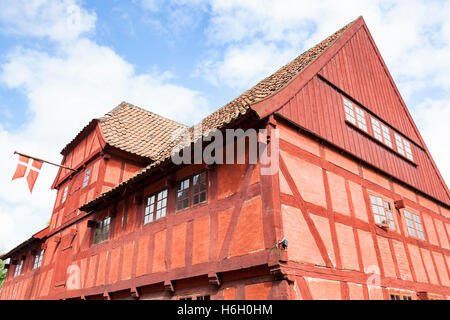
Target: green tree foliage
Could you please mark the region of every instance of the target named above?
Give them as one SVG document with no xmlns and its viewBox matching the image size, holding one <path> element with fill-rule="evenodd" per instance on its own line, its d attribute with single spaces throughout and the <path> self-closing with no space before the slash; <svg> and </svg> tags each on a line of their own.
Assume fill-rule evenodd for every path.
<svg viewBox="0 0 450 320">
<path fill-rule="evenodd" d="M 2 260 L 0 260 L 0 290 L 2 289 L 4 281 L 6 277 L 7 269 L 4 268 L 5 264 L 6 263 Z"/>
</svg>

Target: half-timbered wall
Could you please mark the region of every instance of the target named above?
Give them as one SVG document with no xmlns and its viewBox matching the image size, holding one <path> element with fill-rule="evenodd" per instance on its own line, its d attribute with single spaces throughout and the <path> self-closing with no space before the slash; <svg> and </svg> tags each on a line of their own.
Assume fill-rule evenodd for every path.
<svg viewBox="0 0 450 320">
<path fill-rule="evenodd" d="M 12 298 L 11 293 L 17 285 L 24 287 L 15 298 L 65 298 L 87 296 L 91 297 L 102 296 L 104 292 L 111 292 L 112 297 L 119 297 L 122 290 L 128 291 L 126 297 L 130 299 L 130 289 L 145 286 L 141 291 L 145 298 L 178 298 L 188 295 L 209 295 L 214 298 L 229 299 L 262 299 L 282 297 L 279 284 L 273 285 L 267 265 L 268 258 L 275 241 L 271 216 L 263 216 L 263 201 L 271 192 L 260 184 L 259 165 L 221 165 L 207 169 L 202 166 L 189 166 L 176 172 L 173 181 L 179 181 L 196 173 L 206 170 L 208 174 L 208 201 L 191 208 L 176 211 L 177 185 L 164 179 L 146 186 L 134 194 L 104 208 L 88 218 L 97 220 L 108 215 L 112 217 L 109 241 L 93 245 L 93 229 L 87 228 L 87 219 L 80 221 L 49 239 L 43 265 L 39 272 L 29 272 L 7 282 L 4 292 L 5 298 Z M 169 189 L 167 216 L 144 226 L 144 201 L 146 197 L 165 188 Z M 64 286 L 65 272 L 70 265 L 78 265 L 81 271 L 81 290 L 69 290 Z M 220 278 L 225 284 L 218 289 L 209 285 L 211 273 L 231 273 Z M 175 294 L 165 291 L 162 285 L 167 279 L 177 284 Z M 32 278 L 37 287 L 26 296 L 26 288 Z M 61 240 L 52 241 L 56 237 Z"/>
<path fill-rule="evenodd" d="M 449 240 L 450 220 L 449 210 L 422 197 L 418 193 L 395 182 L 391 179 L 369 169 L 353 159 L 344 156 L 328 144 L 321 143 L 311 135 L 305 133 L 301 134 L 298 128 L 279 122 L 280 136 L 280 174 L 281 210 L 283 235 L 289 241 L 288 254 L 288 268 L 296 277 L 294 288 L 298 298 L 309 299 L 388 299 L 393 290 L 411 294 L 413 299 L 417 299 L 417 292 L 433 293 L 442 298 L 450 297 L 450 280 L 449 276 L 450 254 Z M 385 230 L 375 225 L 369 195 L 379 196 L 391 203 L 395 224 L 395 230 Z M 425 241 L 408 235 L 403 208 L 397 211 L 394 204 L 395 200 L 404 200 L 407 210 L 419 214 L 425 232 Z M 376 273 L 380 273 L 380 283 L 371 280 Z"/>
</svg>

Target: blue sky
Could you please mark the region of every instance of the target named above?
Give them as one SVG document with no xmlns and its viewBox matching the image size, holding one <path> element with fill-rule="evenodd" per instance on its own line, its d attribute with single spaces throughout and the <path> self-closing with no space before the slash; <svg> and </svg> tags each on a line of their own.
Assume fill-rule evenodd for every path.
<svg viewBox="0 0 450 320">
<path fill-rule="evenodd" d="M 9 249 L 44 227 L 51 214 L 55 193 L 49 189 L 57 170 L 46 165 L 37 182 L 33 195 L 28 194 L 25 181 L 10 181 L 17 160 L 12 154 L 14 150 L 24 151 L 57 161 L 61 159 L 59 152 L 89 120 L 102 115 L 124 100 L 186 124 L 192 124 L 228 102 L 312 46 L 359 16 L 363 16 L 444 178 L 450 181 L 450 131 L 448 127 L 450 116 L 450 2 L 435 0 L 379 0 L 314 1 L 284 0 L 277 1 L 265 0 L 112 0 L 108 1 L 66 0 L 0 0 L 0 146 L 2 150 L 0 178 L 0 250 Z"/>
</svg>

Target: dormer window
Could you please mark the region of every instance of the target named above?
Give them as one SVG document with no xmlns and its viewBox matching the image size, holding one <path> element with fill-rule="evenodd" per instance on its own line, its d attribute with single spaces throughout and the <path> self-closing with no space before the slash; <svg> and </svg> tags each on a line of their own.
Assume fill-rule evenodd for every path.
<svg viewBox="0 0 450 320">
<path fill-rule="evenodd" d="M 64 189 L 61 203 L 65 203 L 66 199 L 67 199 L 68 189 L 68 184 Z"/>
<path fill-rule="evenodd" d="M 390 132 L 389 128 L 376 119 L 372 117 L 371 120 L 375 138 L 388 146 L 392 148 L 392 144 L 391 139 Z"/>
<path fill-rule="evenodd" d="M 86 187 L 88 185 L 91 173 L 91 168 L 90 168 L 85 172 L 84 181 L 83 179 L 83 184 L 82 188 Z"/>
<path fill-rule="evenodd" d="M 344 104 L 345 110 L 346 120 L 355 125 L 366 132 L 367 132 L 367 127 L 366 123 L 365 114 L 363 110 L 355 105 L 351 102 L 348 100 L 344 98 Z"/>
<path fill-rule="evenodd" d="M 406 139 L 399 135 L 400 134 L 395 133 L 395 138 L 397 149 L 397 150 L 401 155 L 405 156 L 412 161 L 413 161 L 413 157 L 410 144 Z"/>
</svg>

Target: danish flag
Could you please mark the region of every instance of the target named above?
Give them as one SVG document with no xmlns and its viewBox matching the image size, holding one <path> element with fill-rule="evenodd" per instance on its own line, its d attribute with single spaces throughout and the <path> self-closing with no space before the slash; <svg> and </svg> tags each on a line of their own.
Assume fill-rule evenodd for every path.
<svg viewBox="0 0 450 320">
<path fill-rule="evenodd" d="M 28 185 L 31 193 L 41 169 L 43 162 L 20 155 L 19 158 L 19 162 L 12 180 L 18 179 L 26 176 Z M 31 163 L 30 160 L 34 160 Z"/>
</svg>

